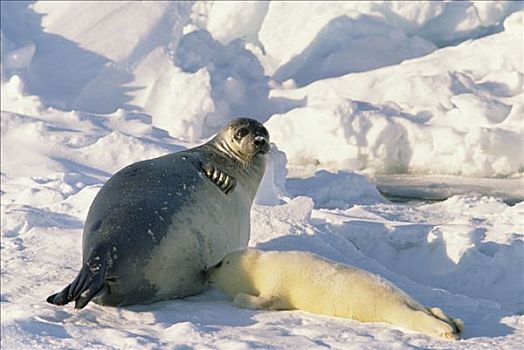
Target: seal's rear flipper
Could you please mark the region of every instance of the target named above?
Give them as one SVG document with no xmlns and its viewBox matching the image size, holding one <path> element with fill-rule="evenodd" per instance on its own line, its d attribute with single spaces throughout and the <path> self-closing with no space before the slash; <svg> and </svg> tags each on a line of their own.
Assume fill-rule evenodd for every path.
<svg viewBox="0 0 524 350">
<path fill-rule="evenodd" d="M 454 330 L 457 335 L 463 334 L 464 330 L 464 324 L 462 320 L 460 319 L 454 319 L 445 314 L 440 308 L 434 307 L 432 308 L 428 308 L 428 311 L 434 315 L 436 317 L 450 324 L 455 328 Z"/>
<path fill-rule="evenodd" d="M 110 264 L 108 251 L 103 254 L 93 252 L 90 257 L 84 265 L 73 282 L 67 286 L 60 292 L 52 295 L 47 298 L 47 302 L 57 305 L 64 305 L 72 301 L 75 301 L 75 308 L 80 309 L 87 305 L 88 302 L 103 289 L 105 279 L 107 272 L 107 268 Z"/>
</svg>

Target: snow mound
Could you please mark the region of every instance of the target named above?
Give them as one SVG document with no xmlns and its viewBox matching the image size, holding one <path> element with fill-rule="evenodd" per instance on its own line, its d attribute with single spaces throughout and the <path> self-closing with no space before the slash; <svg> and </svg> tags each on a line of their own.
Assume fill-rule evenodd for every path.
<svg viewBox="0 0 524 350">
<path fill-rule="evenodd" d="M 524 168 L 524 148 L 512 146 L 524 144 L 522 83 L 524 75 L 522 46 L 523 12 L 516 12 L 506 20 L 503 32 L 453 47 L 442 49 L 425 56 L 397 65 L 363 73 L 350 74 L 342 77 L 319 81 L 301 89 L 272 90 L 272 96 L 306 100 L 306 105 L 272 117 L 267 124 L 274 141 L 288 156 L 292 173 L 298 176 L 310 175 L 319 168 L 334 171 L 351 169 L 377 173 L 443 174 L 488 177 L 521 175 Z M 501 47 L 496 60 L 492 58 L 494 46 Z M 312 142 L 321 145 L 314 149 L 310 147 Z"/>
<path fill-rule="evenodd" d="M 380 66 L 399 63 L 398 59 L 390 53 L 404 50 L 402 46 L 411 48 L 410 57 L 416 57 L 426 54 L 433 49 L 428 40 L 441 47 L 502 30 L 502 21 L 513 12 L 523 7 L 515 2 L 488 2 L 484 3 L 464 1 L 444 3 L 432 2 L 422 3 L 398 2 L 347 2 L 329 3 L 317 2 L 297 5 L 283 2 L 270 3 L 259 33 L 259 38 L 266 53 L 265 62 L 271 75 L 297 59 L 306 61 L 303 70 L 308 64 L 307 60 L 311 50 L 311 46 L 316 44 L 318 56 L 328 57 L 324 64 L 328 66 L 330 62 L 338 56 L 342 59 L 344 51 L 351 51 L 352 44 L 367 53 L 367 58 L 377 59 L 377 55 L 390 57 L 374 64 Z M 369 32 L 362 31 L 377 20 L 383 23 Z M 355 54 L 356 59 L 364 59 L 366 54 Z M 336 35 L 322 36 L 330 32 L 344 38 L 340 39 Z M 220 35 L 227 30 L 227 26 L 219 31 Z M 350 64 L 345 73 L 353 71 Z M 300 35 L 288 35 L 288 33 L 300 33 Z M 370 38 L 370 46 L 364 43 Z M 365 66 L 371 63 L 361 62 Z M 334 76 L 329 74 L 322 77 Z M 388 27 L 391 33 L 387 33 Z"/>
</svg>

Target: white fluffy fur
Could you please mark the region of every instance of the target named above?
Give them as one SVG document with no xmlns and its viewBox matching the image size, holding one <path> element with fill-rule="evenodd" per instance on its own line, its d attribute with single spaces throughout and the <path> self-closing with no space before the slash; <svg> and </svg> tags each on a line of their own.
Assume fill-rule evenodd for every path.
<svg viewBox="0 0 524 350">
<path fill-rule="evenodd" d="M 438 308 L 426 308 L 395 286 L 378 276 L 359 269 L 331 262 L 309 253 L 294 251 L 264 251 L 250 249 L 229 253 L 221 263 L 208 271 L 209 280 L 221 290 L 232 297 L 236 306 L 251 309 L 298 309 L 314 313 L 349 318 L 365 322 L 387 322 L 435 336 L 439 336 L 449 339 L 456 339 L 463 330 L 463 324 L 461 320 L 451 318 Z"/>
</svg>

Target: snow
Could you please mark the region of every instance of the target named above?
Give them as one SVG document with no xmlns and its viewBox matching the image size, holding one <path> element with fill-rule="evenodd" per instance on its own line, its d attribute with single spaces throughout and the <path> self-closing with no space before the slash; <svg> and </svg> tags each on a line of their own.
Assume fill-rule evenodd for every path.
<svg viewBox="0 0 524 350">
<path fill-rule="evenodd" d="M 524 146 L 522 80 L 524 76 L 523 65 L 523 12 L 519 11 L 504 21 L 505 31 L 450 47 L 444 48 L 422 57 L 404 61 L 400 64 L 330 79 L 322 79 L 300 89 L 273 89 L 270 96 L 306 101 L 303 106 L 272 117 L 267 124 L 273 139 L 290 159 L 291 172 L 297 175 L 310 175 L 319 168 L 334 171 L 350 168 L 371 173 L 384 173 L 407 172 L 421 174 L 439 174 L 481 177 L 509 177 L 521 173 L 524 163 Z M 303 141 L 314 138 L 326 148 L 333 144 L 338 151 L 324 150 L 313 154 L 309 144 Z M 493 47 L 499 48 L 494 56 Z"/>
<path fill-rule="evenodd" d="M 327 347 L 339 349 L 518 349 L 524 341 L 524 123 L 523 4 L 518 2 L 206 2 L 39 2 L 1 2 L 1 321 L 1 346 L 6 349 L 120 348 L 141 349 L 249 349 L 253 348 L 312 349 Z M 194 297 L 126 308 L 102 307 L 92 303 L 80 312 L 47 304 L 44 299 L 71 281 L 81 265 L 81 233 L 89 205 L 105 180 L 129 163 L 200 145 L 235 116 L 251 116 L 265 123 L 273 143 L 268 166 L 253 208 L 250 245 L 262 249 L 308 251 L 379 274 L 427 306 L 437 306 L 465 322 L 466 330 L 461 341 L 449 342 L 385 324 L 369 324 L 293 311 L 252 311 L 235 308 L 224 294 L 212 289 Z"/>
</svg>

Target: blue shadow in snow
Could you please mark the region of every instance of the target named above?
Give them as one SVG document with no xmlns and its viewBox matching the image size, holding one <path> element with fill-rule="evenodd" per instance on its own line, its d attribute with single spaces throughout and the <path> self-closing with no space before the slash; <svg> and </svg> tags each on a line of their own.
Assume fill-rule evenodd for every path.
<svg viewBox="0 0 524 350">
<path fill-rule="evenodd" d="M 44 15 L 37 13 L 29 7 L 35 2 L 29 1 L 1 1 L 1 13 L 2 33 L 14 49 L 33 44 L 35 45 L 35 52 L 29 67 L 3 68 L 2 74 L 8 78 L 15 74 L 21 76 L 26 86 L 27 92 L 39 96 L 46 105 L 61 109 L 81 109 L 85 111 L 97 113 L 110 113 L 119 108 L 135 109 L 136 107 L 127 103 L 132 99 L 126 94 L 141 87 L 129 88 L 121 85 L 132 81 L 133 75 L 123 70 L 116 69 L 107 58 L 82 48 L 75 43 L 61 36 L 45 32 L 42 26 L 42 19 Z M 97 90 L 96 104 L 82 102 L 82 92 L 89 83 L 96 79 L 100 74 L 104 74 L 104 86 Z M 4 61 L 6 54 L 3 47 L 2 60 Z"/>
</svg>

